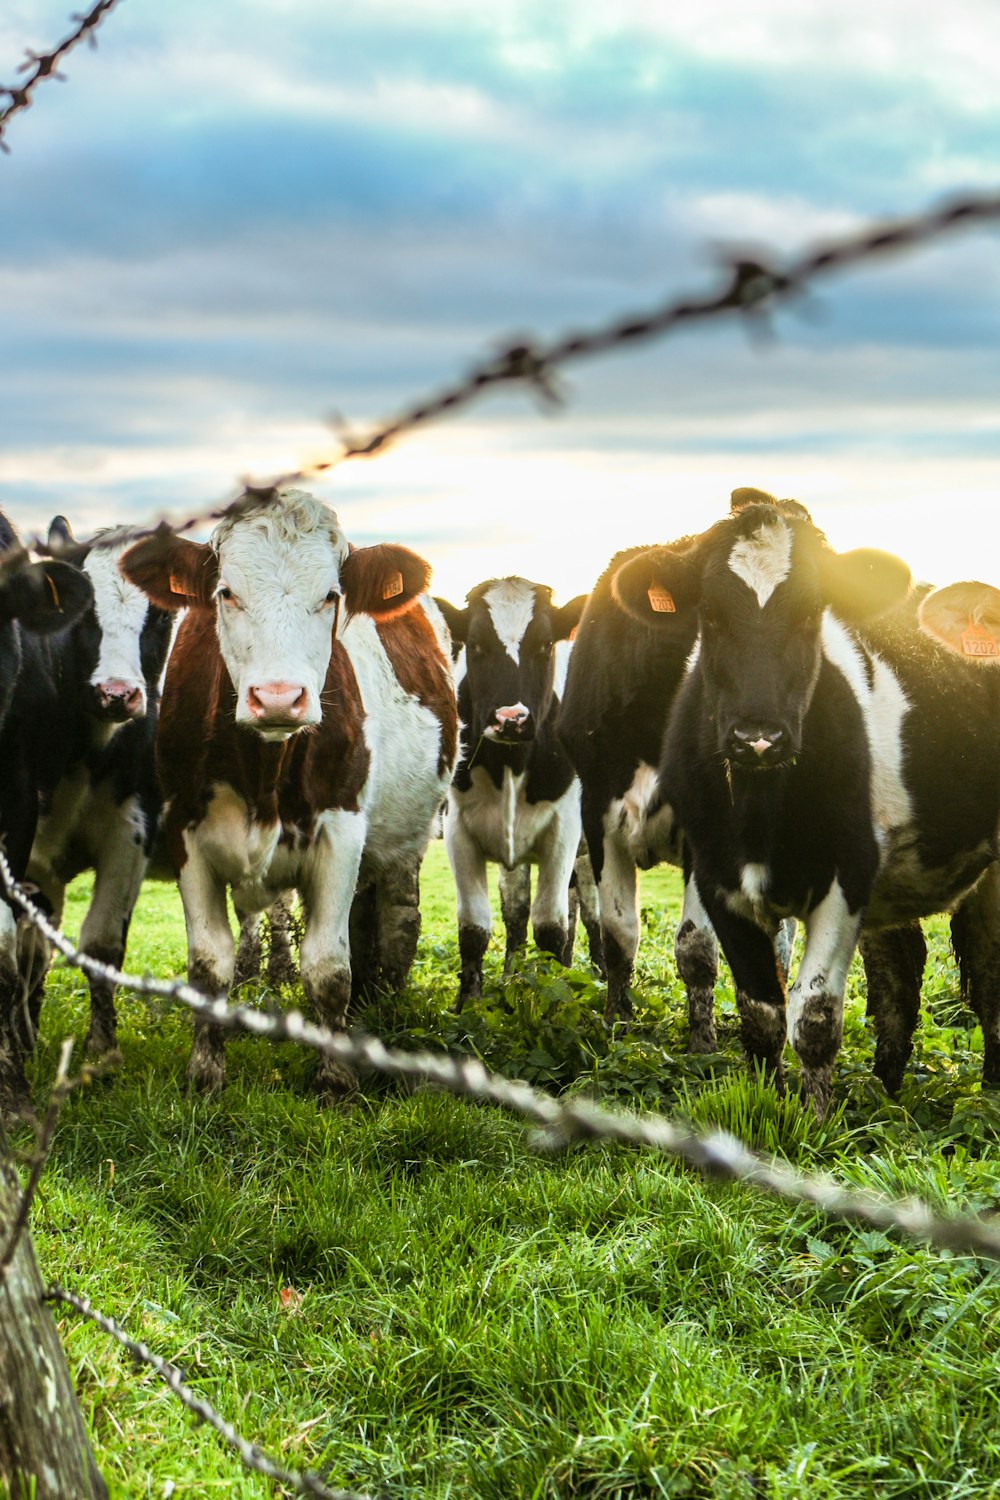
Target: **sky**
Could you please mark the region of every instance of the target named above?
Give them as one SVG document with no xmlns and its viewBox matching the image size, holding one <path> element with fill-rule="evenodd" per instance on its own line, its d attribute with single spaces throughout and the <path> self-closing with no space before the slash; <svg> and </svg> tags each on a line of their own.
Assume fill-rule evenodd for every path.
<svg viewBox="0 0 1000 1500">
<path fill-rule="evenodd" d="M 101 25 L 97 51 L 79 46 L 6 129 L 11 154 L 0 158 L 0 284 L 5 356 L 0 362 L 0 503 L 24 532 L 40 531 L 61 511 L 81 535 L 98 525 L 197 512 L 232 497 L 245 475 L 267 480 L 335 447 L 337 415 L 361 432 L 464 374 L 473 363 L 522 335 L 543 341 L 678 297 L 718 292 L 725 253 L 758 250 L 779 258 L 885 218 L 919 212 L 953 194 L 1000 189 L 1000 7 L 992 0 L 841 0 L 822 9 L 796 0 L 703 0 L 685 7 L 668 0 L 347 0 L 123 0 Z M 566 369 L 557 412 L 522 390 L 506 390 L 312 482 L 356 543 L 401 540 L 433 563 L 435 590 L 457 600 L 483 578 L 515 573 L 552 585 L 559 600 L 588 589 L 619 547 L 672 540 L 720 517 L 735 485 L 753 485 L 804 501 L 835 546 L 880 545 L 901 554 L 921 579 L 1000 578 L 1000 226 L 972 228 L 906 254 L 826 278 L 800 306 L 778 311 L 765 341 L 728 319 Z M 5 0 L 0 15 L 0 81 L 13 81 L 26 48 L 51 46 L 71 29 L 64 0 Z"/>
</svg>

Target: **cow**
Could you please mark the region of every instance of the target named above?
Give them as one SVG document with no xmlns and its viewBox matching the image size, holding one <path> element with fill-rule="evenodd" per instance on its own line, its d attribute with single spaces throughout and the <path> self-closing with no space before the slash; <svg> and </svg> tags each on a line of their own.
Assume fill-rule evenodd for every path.
<svg viewBox="0 0 1000 1500">
<path fill-rule="evenodd" d="M 229 991 L 236 948 L 226 912 L 227 887 L 241 917 L 263 910 L 286 891 L 297 890 L 305 917 L 299 964 L 306 998 L 319 1021 L 336 1030 L 346 1025 L 352 985 L 351 912 L 356 890 L 373 890 L 380 979 L 397 988 L 408 974 L 419 932 L 418 873 L 435 815 L 450 781 L 458 736 L 451 674 L 425 610 L 415 606 L 430 576 L 426 562 L 393 543 L 353 549 L 330 508 L 302 490 L 285 489 L 263 506 L 236 508 L 218 524 L 209 543 L 196 543 L 163 530 L 135 545 L 121 560 L 125 575 L 163 609 L 187 608 L 172 651 L 164 685 L 157 755 L 164 799 L 164 841 L 179 884 L 187 929 L 189 981 L 210 994 Z M 222 1031 L 198 1019 L 187 1077 L 197 1088 L 218 1091 L 226 1076 Z M 316 1089 L 331 1098 L 353 1093 L 358 1079 L 348 1065 L 324 1057 Z M 357 949 L 368 944 L 360 927 Z"/>
<path fill-rule="evenodd" d="M 65 762 L 66 747 L 61 730 L 61 683 L 52 666 L 58 656 L 62 636 L 93 598 L 90 580 L 68 562 L 50 559 L 29 564 L 8 517 L 0 515 L 0 835 L 14 879 L 24 882 L 38 820 L 39 798 L 57 784 Z M 30 1095 L 24 1065 L 25 1055 L 34 1040 L 28 993 L 19 964 L 19 949 L 30 943 L 30 923 L 18 920 L 17 909 L 6 894 L 0 899 L 0 1114 L 31 1116 Z"/>
<path fill-rule="evenodd" d="M 609 1026 L 632 1017 L 630 989 L 639 934 L 636 870 L 664 861 L 682 863 L 682 841 L 670 810 L 657 803 L 657 771 L 666 719 L 696 635 L 696 611 L 673 609 L 648 619 L 638 618 L 615 598 L 614 582 L 619 569 L 648 550 L 634 546 L 615 555 L 598 580 L 585 607 L 575 639 L 558 724 L 559 737 L 580 780 L 582 824 L 598 893 L 603 952 L 608 984 L 605 1019 Z M 714 1051 L 713 995 L 717 969 L 717 946 L 692 882 L 688 881 L 675 950 L 679 973 L 688 986 L 691 1051 Z"/>
<path fill-rule="evenodd" d="M 490 938 L 492 919 L 487 883 L 487 863 L 501 866 L 501 903 L 507 931 L 506 973 L 526 936 L 529 866 L 537 863 L 538 877 L 530 921 L 538 948 L 568 963 L 571 945 L 569 889 L 581 843 L 579 783 L 554 731 L 559 708 L 556 644 L 568 640 L 581 615 L 586 596 L 580 595 L 561 607 L 553 605 L 551 588 L 516 576 L 483 581 L 470 591 L 464 608 L 436 599 L 454 641 L 463 647 L 457 669 L 461 751 L 445 808 L 444 838 L 457 889 L 460 966 L 458 1009 L 481 994 L 483 958 Z"/>
<path fill-rule="evenodd" d="M 77 543 L 67 520 L 57 515 L 49 528 L 48 549 L 71 556 L 92 584 L 93 600 L 70 627 L 47 645 L 47 670 L 58 685 L 53 766 L 43 779 L 39 818 L 27 873 L 59 923 L 67 884 L 84 870 L 94 870 L 93 892 L 80 934 L 81 951 L 112 966 L 121 968 L 130 924 L 157 830 L 161 802 L 154 763 L 159 691 L 171 638 L 172 618 L 123 577 L 117 564 L 128 544 L 128 534 L 110 529 L 97 532 L 87 543 Z M 91 977 L 87 1051 L 99 1057 L 117 1046 L 113 985 Z M 33 964 L 21 963 L 36 1025 L 48 955 L 42 944 Z"/>
<path fill-rule="evenodd" d="M 981 887 L 988 908 L 1000 825 L 1000 776 L 982 733 L 992 711 L 983 675 L 950 657 L 917 629 L 908 567 L 896 557 L 866 548 L 838 555 L 808 518 L 759 502 L 714 525 L 690 549 L 660 548 L 623 566 L 616 578 L 619 595 L 640 616 L 651 614 L 650 589 L 662 590 L 679 609 L 697 607 L 700 634 L 669 719 L 660 766 L 660 795 L 683 825 L 699 893 L 736 981 L 745 1049 L 780 1083 L 785 1033 L 800 1061 L 803 1092 L 820 1117 L 828 1106 L 842 1031 L 844 988 L 863 917 L 870 935 L 907 929 L 922 916 L 962 905 L 972 927 Z M 885 976 L 875 985 L 876 1071 L 889 1088 L 898 1086 L 910 1042 L 897 994 L 912 984 L 912 953 L 885 944 Z M 803 920 L 807 937 L 798 975 L 787 996 L 773 941 L 779 923 L 787 915 Z M 980 984 L 976 996 L 986 1036 L 996 1039 L 999 995 Z M 997 925 L 979 921 L 982 963 L 996 962 Z M 987 1042 L 983 1077 L 992 1082 L 1000 1067 L 996 1040 Z"/>
</svg>

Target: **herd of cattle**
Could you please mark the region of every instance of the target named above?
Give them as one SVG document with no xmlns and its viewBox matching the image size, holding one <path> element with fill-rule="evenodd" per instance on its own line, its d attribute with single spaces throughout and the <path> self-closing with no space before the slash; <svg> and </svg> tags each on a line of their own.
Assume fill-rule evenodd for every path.
<svg viewBox="0 0 1000 1500">
<path fill-rule="evenodd" d="M 665 860 L 684 869 L 684 902 L 674 952 L 688 994 L 691 1049 L 715 1050 L 713 1002 L 720 943 L 734 976 L 745 1052 L 781 1085 L 785 1040 L 799 1057 L 803 1092 L 822 1115 L 840 1042 L 848 965 L 860 940 L 876 1037 L 875 1071 L 890 1092 L 900 1085 L 917 1020 L 925 951 L 919 918 L 948 910 L 965 993 L 984 1030 L 983 1082 L 1000 1085 L 1000 671 L 1000 593 L 979 583 L 915 589 L 903 562 L 872 549 L 836 554 L 799 503 L 736 490 L 728 513 L 702 534 L 617 554 L 590 593 L 557 608 L 548 587 L 512 577 L 476 586 L 462 608 L 428 595 L 429 566 L 401 545 L 350 546 L 328 506 L 290 489 L 266 508 L 231 514 L 202 545 L 163 528 L 135 543 L 109 531 L 77 545 L 62 517 L 52 523 L 47 560 L 25 563 L 11 525 L 0 518 L 0 700 L 0 829 L 14 877 L 31 882 L 58 921 L 67 883 L 85 868 L 96 875 L 80 947 L 118 967 L 153 848 L 178 881 L 186 921 L 189 979 L 210 994 L 231 988 L 237 957 L 227 906 L 229 892 L 245 933 L 296 892 L 303 916 L 299 966 L 306 999 L 320 1022 L 341 1029 L 359 992 L 403 985 L 419 938 L 419 868 L 440 810 L 458 893 L 459 1005 L 479 994 L 491 923 L 486 864 L 498 863 L 509 968 L 532 925 L 538 947 L 567 961 L 580 908 L 594 962 L 607 977 L 607 1022 L 627 1022 L 638 936 L 637 870 Z M 36 931 L 0 900 L 0 1111 L 31 1112 L 25 1063 L 37 1030 L 48 955 Z M 218 1089 L 225 1069 L 222 1031 L 197 1021 L 188 1077 L 199 1088 Z M 115 1046 L 114 990 L 92 982 L 89 1050 L 100 1054 Z M 334 1097 L 357 1087 L 345 1064 L 324 1060 L 316 1087 Z M 804 949 L 794 983 L 785 982 L 795 922 L 804 924 Z"/>
</svg>

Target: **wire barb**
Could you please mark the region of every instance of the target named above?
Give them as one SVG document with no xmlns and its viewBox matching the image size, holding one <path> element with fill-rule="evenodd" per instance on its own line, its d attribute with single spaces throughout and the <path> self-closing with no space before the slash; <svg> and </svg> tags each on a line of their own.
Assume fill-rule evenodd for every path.
<svg viewBox="0 0 1000 1500">
<path fill-rule="evenodd" d="M 32 91 L 43 78 L 52 77 L 65 81 L 65 75 L 57 70 L 58 61 L 86 37 L 92 48 L 96 47 L 96 30 L 106 14 L 117 4 L 119 0 L 99 0 L 88 13 L 71 15 L 71 20 L 78 22 L 76 29 L 48 53 L 40 53 L 26 48 L 26 61 L 19 65 L 18 72 L 28 72 L 29 76 L 24 83 L 16 87 L 0 86 L 0 94 L 8 94 L 10 102 L 0 109 L 0 151 L 9 154 L 10 149 L 3 137 L 7 125 L 13 114 L 30 107 Z"/>
</svg>

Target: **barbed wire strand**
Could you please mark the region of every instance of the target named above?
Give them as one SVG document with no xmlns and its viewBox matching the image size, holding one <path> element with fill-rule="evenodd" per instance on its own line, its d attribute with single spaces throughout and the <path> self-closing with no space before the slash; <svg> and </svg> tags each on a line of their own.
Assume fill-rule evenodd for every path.
<svg viewBox="0 0 1000 1500">
<path fill-rule="evenodd" d="M 537 1124 L 534 1142 L 547 1149 L 560 1149 L 578 1140 L 610 1140 L 641 1146 L 677 1157 L 704 1174 L 743 1183 L 816 1208 L 827 1215 L 858 1220 L 882 1229 L 892 1229 L 956 1252 L 1000 1259 L 1000 1225 L 975 1216 L 940 1217 L 918 1198 L 889 1199 L 864 1191 L 845 1188 L 826 1175 L 804 1175 L 777 1161 L 766 1161 L 724 1130 L 694 1131 L 656 1114 L 638 1115 L 612 1110 L 585 1099 L 557 1100 L 524 1082 L 489 1071 L 478 1059 L 443 1053 L 390 1049 L 377 1037 L 332 1032 L 305 1019 L 299 1010 L 270 1014 L 229 1003 L 225 997 L 210 998 L 183 980 L 166 981 L 131 975 L 83 953 L 42 914 L 13 877 L 5 857 L 0 854 L 0 876 L 9 895 L 66 959 L 89 975 L 144 995 L 182 1004 L 204 1020 L 227 1030 L 240 1030 L 275 1041 L 294 1041 L 354 1066 L 437 1085 L 458 1095 L 487 1099 Z"/>
<path fill-rule="evenodd" d="M 114 1339 L 137 1361 L 152 1368 L 191 1413 L 212 1427 L 238 1455 L 246 1468 L 301 1494 L 316 1496 L 323 1500 L 372 1500 L 371 1496 L 342 1489 L 330 1489 L 314 1471 L 291 1471 L 280 1466 L 259 1447 L 246 1439 L 202 1397 L 195 1393 L 186 1383 L 180 1368 L 153 1352 L 144 1342 L 131 1339 L 115 1321 L 94 1308 L 90 1299 L 53 1284 L 43 1292 L 43 1301 L 65 1304 L 94 1323 Z"/>
<path fill-rule="evenodd" d="M 931 241 L 959 228 L 1000 220 L 1000 192 L 964 195 L 907 218 L 871 225 L 856 234 L 828 241 L 789 257 L 782 265 L 748 253 L 733 252 L 724 263 L 726 279 L 721 289 L 705 297 L 682 296 L 639 315 L 620 317 L 594 329 L 564 335 L 547 344 L 520 341 L 477 365 L 461 381 L 406 408 L 400 415 L 364 437 L 343 437 L 338 453 L 266 481 L 244 480 L 236 497 L 177 519 L 166 514 L 148 523 L 115 528 L 114 534 L 63 547 L 50 547 L 45 539 L 34 538 L 33 549 L 73 561 L 93 546 L 112 546 L 160 535 L 166 540 L 221 520 L 233 519 L 274 502 L 279 490 L 321 476 L 349 459 L 376 455 L 405 433 L 462 408 L 494 386 L 520 384 L 530 386 L 550 404 L 560 399 L 554 376 L 562 365 L 656 338 L 693 323 L 731 315 L 761 320 L 779 303 L 804 294 L 817 277 Z"/>
<path fill-rule="evenodd" d="M 109 11 L 113 9 L 120 0 L 99 0 L 87 14 L 74 14 L 71 18 L 79 23 L 74 31 L 48 53 L 39 53 L 27 48 L 25 62 L 20 65 L 18 72 L 29 71 L 29 76 L 22 84 L 13 87 L 0 85 L 0 94 L 7 94 L 11 101 L 0 109 L 0 151 L 8 155 L 11 149 L 3 137 L 11 116 L 31 106 L 33 90 L 43 78 L 54 77 L 61 80 L 65 77 L 57 71 L 57 63 L 85 37 L 92 47 L 96 47 L 96 29 Z"/>
</svg>

